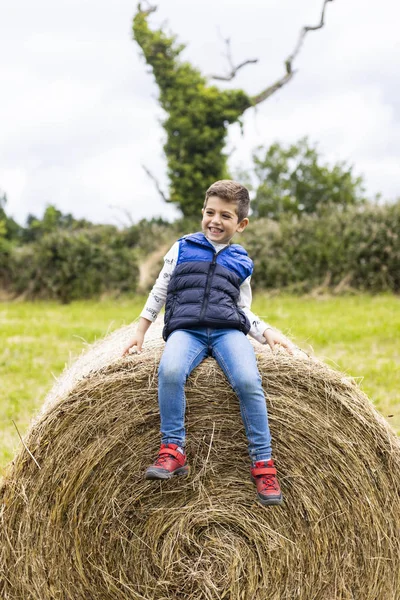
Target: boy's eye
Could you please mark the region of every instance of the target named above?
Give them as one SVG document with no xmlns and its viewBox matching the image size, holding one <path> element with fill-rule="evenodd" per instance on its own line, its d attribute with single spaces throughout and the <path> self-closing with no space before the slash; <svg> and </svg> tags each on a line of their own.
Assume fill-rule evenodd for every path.
<svg viewBox="0 0 400 600">
<path fill-rule="evenodd" d="M 206 210 L 205 213 L 205 214 L 209 216 L 213 216 L 215 214 L 214 211 L 210 210 Z M 222 214 L 222 218 L 227 219 L 231 219 L 232 217 L 232 215 L 228 214 Z"/>
</svg>

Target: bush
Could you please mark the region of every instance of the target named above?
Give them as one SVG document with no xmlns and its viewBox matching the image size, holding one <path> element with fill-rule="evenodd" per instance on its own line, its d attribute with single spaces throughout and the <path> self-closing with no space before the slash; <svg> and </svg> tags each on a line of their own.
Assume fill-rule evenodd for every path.
<svg viewBox="0 0 400 600">
<path fill-rule="evenodd" d="M 254 286 L 261 288 L 289 288 L 307 291 L 324 283 L 332 287 L 336 286 L 345 279 L 350 286 L 361 290 L 377 292 L 390 290 L 396 292 L 400 292 L 400 201 L 392 205 L 378 206 L 373 204 L 350 207 L 343 210 L 332 207 L 326 207 L 317 214 L 298 217 L 283 216 L 279 222 L 266 219 L 260 219 L 252 223 L 243 235 L 243 242 L 255 263 Z"/>
<path fill-rule="evenodd" d="M 117 290 L 123 292 L 136 290 L 138 275 L 137 261 L 133 250 L 125 247 L 123 238 L 114 227 L 103 227 L 71 232 L 61 230 L 45 235 L 36 242 L 14 249 L 11 255 L 10 268 L 12 275 L 11 289 L 18 294 L 25 294 L 31 298 L 53 298 L 65 303 L 76 299 L 93 297 L 106 291 Z"/>
<path fill-rule="evenodd" d="M 10 278 L 10 257 L 12 249 L 12 243 L 0 236 L 0 285 L 5 288 L 9 284 Z"/>
<path fill-rule="evenodd" d="M 198 231 L 200 228 L 200 211 L 198 220 L 183 218 L 171 223 L 160 218 L 144 219 L 124 230 L 123 234 L 125 238 L 127 246 L 136 248 L 140 256 L 144 257 L 156 251 L 162 245 L 167 244 L 171 244 L 182 235 L 191 231 Z"/>
</svg>

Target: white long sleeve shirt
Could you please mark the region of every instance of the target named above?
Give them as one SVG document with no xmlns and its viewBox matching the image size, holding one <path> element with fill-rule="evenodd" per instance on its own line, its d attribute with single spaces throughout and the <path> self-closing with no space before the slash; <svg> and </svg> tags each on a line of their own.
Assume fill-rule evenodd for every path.
<svg viewBox="0 0 400 600">
<path fill-rule="evenodd" d="M 168 285 L 177 263 L 179 252 L 179 242 L 176 242 L 167 253 L 164 257 L 164 265 L 150 293 L 140 316 L 154 323 L 166 300 Z M 238 306 L 243 310 L 251 325 L 249 335 L 261 343 L 267 343 L 263 335 L 264 331 L 271 326 L 258 318 L 251 310 L 252 294 L 250 282 L 252 277 L 250 276 L 240 285 L 240 293 L 238 302 Z M 224 248 L 227 244 L 217 244 L 210 242 L 214 247 L 217 253 Z"/>
</svg>

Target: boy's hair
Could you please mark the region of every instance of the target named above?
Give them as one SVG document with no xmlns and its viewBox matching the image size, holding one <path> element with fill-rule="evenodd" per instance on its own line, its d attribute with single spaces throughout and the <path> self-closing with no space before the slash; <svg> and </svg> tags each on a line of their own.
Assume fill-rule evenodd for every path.
<svg viewBox="0 0 400 600">
<path fill-rule="evenodd" d="M 250 203 L 249 193 L 246 187 L 235 181 L 231 180 L 221 180 L 212 184 L 208 189 L 205 196 L 204 207 L 206 207 L 208 199 L 213 196 L 217 196 L 223 200 L 237 204 L 236 211 L 238 218 L 238 222 L 241 222 L 248 215 Z"/>
</svg>

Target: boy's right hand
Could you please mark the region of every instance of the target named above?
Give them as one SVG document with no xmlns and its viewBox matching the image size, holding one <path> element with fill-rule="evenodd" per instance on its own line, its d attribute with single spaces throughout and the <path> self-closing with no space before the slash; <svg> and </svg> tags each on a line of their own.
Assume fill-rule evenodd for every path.
<svg viewBox="0 0 400 600">
<path fill-rule="evenodd" d="M 137 353 L 141 353 L 144 339 L 146 333 L 148 329 L 152 323 L 147 319 L 141 317 L 138 324 L 137 329 L 133 337 L 129 343 L 125 348 L 123 352 L 123 356 L 129 354 L 130 349 L 136 346 Z"/>
<path fill-rule="evenodd" d="M 137 332 L 126 347 L 125 348 L 123 352 L 123 356 L 124 356 L 130 353 L 130 349 L 136 346 L 136 350 L 138 354 L 141 353 L 144 340 L 144 334 Z"/>
</svg>

